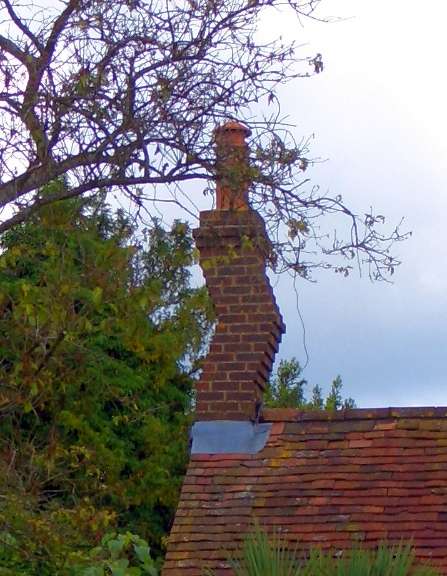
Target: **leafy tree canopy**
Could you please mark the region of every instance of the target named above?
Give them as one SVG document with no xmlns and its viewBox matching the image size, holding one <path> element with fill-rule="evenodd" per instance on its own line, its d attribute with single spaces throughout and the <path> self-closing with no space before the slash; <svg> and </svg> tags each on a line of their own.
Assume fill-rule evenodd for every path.
<svg viewBox="0 0 447 576">
<path fill-rule="evenodd" d="M 390 251 L 391 244 L 406 237 L 397 228 L 383 229 L 384 217 L 371 211 L 354 213 L 340 196 L 332 196 L 309 184 L 306 170 L 311 163 L 306 139 L 296 143 L 281 115 L 276 90 L 293 78 L 323 71 L 322 55 L 298 55 L 295 45 L 263 41 L 258 24 L 277 5 L 297 18 L 297 30 L 304 17 L 315 18 L 319 0 L 174 0 L 63 0 L 40 3 L 36 0 L 2 0 L 0 10 L 0 209 L 8 207 L 1 215 L 0 232 L 27 219 L 38 207 L 65 197 L 95 194 L 104 189 L 131 199 L 141 218 L 157 204 L 161 211 L 174 202 L 190 213 L 196 211 L 195 192 L 187 193 L 178 187 L 193 179 L 198 192 L 210 190 L 216 172 L 212 145 L 214 128 L 229 118 L 241 119 L 252 129 L 250 171 L 252 204 L 265 217 L 276 250 L 278 266 L 308 277 L 313 267 L 330 268 L 347 276 L 354 264 L 368 266 L 371 277 L 381 279 L 392 273 L 399 262 Z M 70 187 L 42 194 L 43 185 L 64 175 Z"/>
<path fill-rule="evenodd" d="M 267 407 L 282 408 L 293 408 L 315 410 L 335 410 L 355 407 L 355 401 L 351 398 L 343 399 L 341 392 L 342 390 L 342 381 L 339 375 L 333 381 L 329 392 L 326 398 L 323 397 L 322 388 L 318 385 L 313 386 L 310 397 L 306 397 L 306 387 L 308 383 L 302 376 L 302 368 L 295 357 L 290 360 L 281 360 L 275 375 L 271 380 L 265 398 L 265 403 Z"/>
<path fill-rule="evenodd" d="M 18 573 L 48 575 L 65 574 L 64 569 L 85 547 L 90 548 L 109 529 L 125 527 L 147 539 L 157 553 L 172 516 L 187 459 L 187 433 L 192 379 L 212 319 L 205 290 L 191 288 L 188 267 L 193 261 L 192 239 L 186 226 L 177 221 L 168 232 L 156 224 L 153 230 L 137 237 L 123 214 L 113 214 L 100 202 L 82 202 L 76 199 L 46 206 L 25 223 L 0 236 L 0 462 L 0 543 L 4 544 L 0 566 L 12 562 Z M 53 183 L 55 190 L 63 184 Z"/>
</svg>

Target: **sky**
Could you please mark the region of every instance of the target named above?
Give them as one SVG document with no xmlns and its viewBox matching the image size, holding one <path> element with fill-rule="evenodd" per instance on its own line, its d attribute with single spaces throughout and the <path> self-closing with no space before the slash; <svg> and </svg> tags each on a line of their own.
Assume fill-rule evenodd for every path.
<svg viewBox="0 0 447 576">
<path fill-rule="evenodd" d="M 311 78 L 290 82 L 281 92 L 282 110 L 295 125 L 296 140 L 312 135 L 311 155 L 323 159 L 308 172 L 313 182 L 334 196 L 341 194 L 347 205 L 365 213 L 371 206 L 386 217 L 390 227 L 404 217 L 404 228 L 413 232 L 411 239 L 395 248 L 403 263 L 396 271 L 393 284 L 371 283 L 367 275 L 345 279 L 330 272 L 318 273 L 316 283 L 297 281 L 300 317 L 290 277 L 273 278 L 276 296 L 287 326 L 278 358 L 296 357 L 305 367 L 304 374 L 310 385 L 319 384 L 327 391 L 333 378 L 341 374 L 344 395 L 353 397 L 359 407 L 447 405 L 447 390 L 445 368 L 447 357 L 447 281 L 446 256 L 447 176 L 445 167 L 447 154 L 447 82 L 445 74 L 447 3 L 442 0 L 426 0 L 423 4 L 414 0 L 322 0 L 320 16 L 338 20 L 330 23 L 305 20 L 301 22 L 275 11 L 262 21 L 261 34 L 274 38 L 280 35 L 301 45 L 302 56 L 322 53 L 325 72 Z"/>
<path fill-rule="evenodd" d="M 325 72 L 310 79 L 299 79 L 282 90 L 282 109 L 296 123 L 295 136 L 313 135 L 312 155 L 325 159 L 311 170 L 312 181 L 333 195 L 341 194 L 348 205 L 366 213 L 371 205 L 377 212 L 385 215 L 390 226 L 404 217 L 404 228 L 413 232 L 411 239 L 395 248 L 403 263 L 396 271 L 393 284 L 371 283 L 367 276 L 344 278 L 329 272 L 318 274 L 316 283 L 298 282 L 299 307 L 304 322 L 305 334 L 298 314 L 295 294 L 290 279 L 282 277 L 274 289 L 287 326 L 279 357 L 296 357 L 305 364 L 304 335 L 309 356 L 304 373 L 310 384 L 319 384 L 326 388 L 338 373 L 342 377 L 344 394 L 355 399 L 359 407 L 437 405 L 447 405 L 447 392 L 445 368 L 447 356 L 447 286 L 445 221 L 447 213 L 446 130 L 447 81 L 443 69 L 443 58 L 447 51 L 445 29 L 447 4 L 439 0 L 426 0 L 421 9 L 421 3 L 407 0 L 322 0 L 320 15 L 340 18 L 334 23 L 298 22 L 275 13 L 264 24 L 264 34 L 280 34 L 303 45 L 303 54 L 322 52 Z"/>
</svg>

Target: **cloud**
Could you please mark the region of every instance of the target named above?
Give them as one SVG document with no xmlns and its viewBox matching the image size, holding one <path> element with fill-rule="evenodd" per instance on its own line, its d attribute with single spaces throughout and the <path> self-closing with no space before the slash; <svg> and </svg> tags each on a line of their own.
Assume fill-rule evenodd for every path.
<svg viewBox="0 0 447 576">
<path fill-rule="evenodd" d="M 331 12 L 354 17 L 335 24 L 306 24 L 303 30 L 287 23 L 280 32 L 296 36 L 298 43 L 308 39 L 309 49 L 324 53 L 325 73 L 284 88 L 283 110 L 297 120 L 297 135 L 315 133 L 315 153 L 329 160 L 313 168 L 312 179 L 333 194 L 342 194 L 347 203 L 365 211 L 372 205 L 392 223 L 404 216 L 406 228 L 414 231 L 412 239 L 396 248 L 404 263 L 397 272 L 394 286 L 373 285 L 365 278 L 361 280 L 322 276 L 318 285 L 299 284 L 302 311 L 305 321 L 310 360 L 306 375 L 312 382 L 327 383 L 339 372 L 344 379 L 346 391 L 363 406 L 447 404 L 444 367 L 447 336 L 447 286 L 446 251 L 447 177 L 445 169 L 447 150 L 445 105 L 447 85 L 441 70 L 441 56 L 447 50 L 444 29 L 447 6 L 433 0 L 425 3 L 423 12 L 400 0 L 389 3 L 361 3 L 353 1 L 331 2 Z M 302 331 L 295 308 L 295 299 L 290 282 L 281 280 L 279 298 L 289 328 L 281 352 L 283 356 L 297 355 L 303 362 Z"/>
</svg>

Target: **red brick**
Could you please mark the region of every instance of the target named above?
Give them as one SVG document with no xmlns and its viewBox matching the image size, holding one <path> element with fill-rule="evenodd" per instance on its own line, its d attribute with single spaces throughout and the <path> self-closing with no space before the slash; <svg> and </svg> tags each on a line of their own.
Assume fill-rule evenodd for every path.
<svg viewBox="0 0 447 576">
<path fill-rule="evenodd" d="M 224 344 L 229 343 L 233 343 L 240 340 L 240 335 L 232 334 L 228 334 L 216 333 L 213 338 L 213 342 L 218 342 Z"/>
<path fill-rule="evenodd" d="M 242 391 L 252 391 L 254 387 L 257 387 L 256 383 L 252 381 L 249 382 L 241 381 L 239 385 L 239 389 Z"/>
<path fill-rule="evenodd" d="M 219 366 L 219 371 L 222 372 L 241 371 L 245 369 L 246 365 L 244 362 L 226 361 L 221 362 Z M 232 356 L 230 360 L 234 360 L 235 356 L 232 352 Z"/>
<path fill-rule="evenodd" d="M 243 392 L 231 390 L 225 392 L 225 400 L 228 401 L 233 401 L 242 402 L 249 401 L 253 399 L 253 391 Z"/>
<path fill-rule="evenodd" d="M 257 373 L 253 371 L 243 370 L 238 371 L 232 371 L 228 372 L 228 376 L 229 380 L 235 383 L 241 382 L 245 382 L 250 381 L 254 386 L 257 375 Z"/>
<path fill-rule="evenodd" d="M 214 381 L 213 384 L 213 390 L 220 391 L 232 391 L 239 390 L 241 386 L 235 387 L 238 384 L 233 381 L 230 380 L 226 381 Z"/>
<path fill-rule="evenodd" d="M 248 314 L 239 313 L 237 314 L 231 313 L 228 313 L 224 314 L 220 314 L 219 317 L 219 322 L 230 324 L 238 324 L 243 323 L 250 322 L 251 319 L 249 318 Z"/>
<path fill-rule="evenodd" d="M 229 295 L 235 294 L 236 295 L 246 295 L 251 293 L 251 287 L 249 286 L 243 286 L 237 285 L 239 286 L 229 286 L 225 289 L 225 293 Z"/>
<path fill-rule="evenodd" d="M 349 449 L 350 448 L 367 448 L 373 445 L 373 441 L 364 439 L 360 439 L 358 440 L 350 440 L 348 444 Z"/>
<path fill-rule="evenodd" d="M 233 324 L 229 327 L 229 332 L 236 334 L 241 334 L 241 339 L 240 337 L 241 342 L 254 341 L 247 338 L 246 337 L 247 334 L 256 336 L 261 339 L 257 341 L 261 341 L 265 342 L 266 338 L 264 334 L 259 334 L 254 326 L 250 322 L 245 322 L 247 323 Z"/>
<path fill-rule="evenodd" d="M 209 392 L 201 391 L 200 394 L 200 401 L 203 402 L 219 401 L 224 399 L 224 395 L 223 392 L 216 392 L 218 391 Z"/>
<path fill-rule="evenodd" d="M 210 384 L 208 381 L 204 381 L 203 379 L 199 382 L 197 382 L 195 386 L 197 391 L 203 392 L 208 391 L 210 391 Z M 213 389 L 217 390 L 215 381 L 214 383 L 213 381 Z"/>
<path fill-rule="evenodd" d="M 225 351 L 227 352 L 221 353 L 216 353 L 208 356 L 210 362 L 218 363 L 225 362 L 229 362 L 233 361 L 235 357 L 233 352 Z M 219 365 L 214 364 L 216 371 L 219 369 Z M 227 348 L 225 345 L 225 350 L 227 350 Z"/>
</svg>

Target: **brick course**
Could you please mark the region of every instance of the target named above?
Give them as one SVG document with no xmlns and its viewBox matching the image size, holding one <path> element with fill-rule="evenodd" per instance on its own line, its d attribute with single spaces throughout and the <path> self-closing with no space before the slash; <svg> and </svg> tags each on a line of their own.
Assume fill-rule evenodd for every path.
<svg viewBox="0 0 447 576">
<path fill-rule="evenodd" d="M 255 211 L 248 209 L 243 211 L 219 210 L 202 212 L 200 216 L 200 227 L 193 232 L 200 255 L 200 259 L 209 292 L 215 307 L 218 322 L 197 390 L 196 420 L 224 419 L 243 420 L 255 418 L 256 404 L 261 401 L 272 367 L 275 354 L 285 327 L 265 271 L 266 263 L 270 249 L 263 221 Z"/>
</svg>

